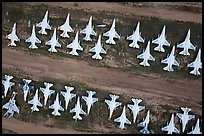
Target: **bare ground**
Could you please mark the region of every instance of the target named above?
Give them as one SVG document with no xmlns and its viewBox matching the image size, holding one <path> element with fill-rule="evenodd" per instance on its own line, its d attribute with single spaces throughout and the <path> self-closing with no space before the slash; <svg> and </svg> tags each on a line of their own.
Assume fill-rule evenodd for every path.
<svg viewBox="0 0 204 136">
<path fill-rule="evenodd" d="M 163 104 L 163 105 L 167 104 L 178 107 L 183 106 L 191 107 L 194 112 L 195 113 L 202 116 L 202 104 L 200 105 L 202 98 L 202 80 L 192 80 L 188 79 L 182 80 L 172 80 L 155 77 L 156 78 L 139 76 L 126 73 L 105 68 L 92 67 L 87 62 L 74 59 L 66 58 L 59 60 L 50 58 L 42 55 L 31 54 L 21 51 L 12 49 L 8 47 L 4 47 L 2 53 L 2 68 L 20 72 L 19 76 L 22 77 L 26 76 L 36 81 L 44 79 L 45 77 L 69 82 L 70 81 L 79 81 L 86 84 L 91 87 L 102 89 L 118 94 L 125 94 L 131 97 L 140 98 L 144 99 L 147 103 L 155 108 L 159 105 Z M 57 3 L 59 2 L 52 3 L 47 2 L 43 4 L 47 4 L 54 6 L 60 6 L 68 8 L 70 7 L 75 8 L 89 8 L 92 10 L 105 10 L 114 11 L 126 14 L 146 16 L 152 16 L 160 18 L 181 21 L 186 21 L 198 23 L 202 23 L 202 14 L 193 13 L 184 11 L 170 10 L 164 8 L 136 7 L 125 6 L 117 3 L 96 2 L 96 3 L 91 2 L 77 3 L 78 7 L 74 7 L 74 2 Z M 2 118 L 2 128 L 8 129 L 20 133 L 82 133 L 77 131 L 69 129 L 48 128 L 42 125 L 36 125 L 32 123 L 25 122 L 11 118 L 12 119 Z M 33 2 L 29 4 L 42 4 Z"/>
<path fill-rule="evenodd" d="M 70 8 L 89 9 L 95 11 L 100 10 L 104 10 L 113 11 L 117 12 L 122 13 L 125 15 L 144 16 L 155 17 L 165 19 L 180 21 L 186 22 L 190 22 L 201 23 L 202 25 L 202 14 L 198 13 L 189 12 L 187 11 L 171 10 L 167 9 L 162 6 L 158 4 L 154 7 L 137 7 L 125 6 L 117 3 L 101 2 L 53 2 L 30 2 L 27 4 L 35 5 L 40 4 L 44 4 L 54 6 L 58 6 L 66 8 Z M 74 5 L 77 3 L 77 6 Z"/>
</svg>

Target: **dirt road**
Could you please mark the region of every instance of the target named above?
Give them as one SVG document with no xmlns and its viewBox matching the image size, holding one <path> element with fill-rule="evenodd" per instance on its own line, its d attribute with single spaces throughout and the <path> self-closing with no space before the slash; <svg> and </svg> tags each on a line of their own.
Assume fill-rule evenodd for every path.
<svg viewBox="0 0 204 136">
<path fill-rule="evenodd" d="M 43 126 L 44 125 L 30 123 L 21 121 L 11 117 L 12 118 L 3 117 L 2 120 L 2 128 L 6 129 L 11 130 L 19 134 L 80 134 L 83 132 L 79 132 L 71 129 L 67 129 L 51 128 L 47 127 Z"/>
<path fill-rule="evenodd" d="M 40 56 L 31 55 L 18 50 L 13 50 L 9 48 L 4 48 L 2 54 L 2 68 L 14 68 L 19 70 L 23 73 L 27 75 L 32 79 L 38 80 L 44 77 L 50 77 L 58 80 L 69 81 L 73 80 L 82 82 L 86 84 L 91 87 L 101 88 L 110 90 L 114 91 L 118 93 L 143 93 L 144 95 L 153 94 L 155 95 L 170 96 L 177 98 L 192 99 L 200 101 L 202 100 L 202 81 L 196 80 L 189 80 L 167 81 L 163 79 L 157 78 L 156 79 L 134 75 L 122 72 L 112 70 L 105 68 L 92 67 L 86 62 L 68 58 L 62 60 L 58 60 L 50 58 L 49 57 L 40 55 Z"/>
<path fill-rule="evenodd" d="M 32 2 L 26 3 L 33 5 L 44 4 L 54 6 L 59 6 L 65 8 L 73 8 L 86 9 L 90 9 L 94 11 L 103 10 L 113 11 L 125 14 L 125 15 L 144 16 L 155 17 L 165 19 L 180 21 L 186 22 L 190 22 L 201 23 L 202 25 L 202 14 L 198 13 L 188 12 L 188 11 L 170 10 L 158 5 L 157 7 L 137 7 L 125 6 L 117 3 L 101 2 Z M 75 3 L 77 3 L 77 6 L 75 6 Z"/>
</svg>

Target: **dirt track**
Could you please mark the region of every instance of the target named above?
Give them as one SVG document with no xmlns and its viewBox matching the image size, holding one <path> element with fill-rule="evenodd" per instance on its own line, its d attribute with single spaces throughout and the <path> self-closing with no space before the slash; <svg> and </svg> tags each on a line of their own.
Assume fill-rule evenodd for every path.
<svg viewBox="0 0 204 136">
<path fill-rule="evenodd" d="M 50 77 L 54 79 L 68 81 L 74 80 L 79 81 L 85 83 L 91 87 L 101 88 L 111 90 L 120 93 L 142 93 L 145 95 L 150 93 L 150 94 L 166 96 L 171 96 L 179 98 L 193 99 L 198 101 L 202 99 L 201 92 L 202 94 L 202 84 L 200 80 L 172 81 L 170 82 L 163 79 L 154 79 L 146 77 L 143 77 L 122 72 L 119 72 L 105 68 L 98 68 L 90 66 L 87 62 L 66 58 L 63 60 L 58 60 L 54 59 L 44 56 L 36 56 L 30 55 L 18 50 L 13 50 L 9 48 L 4 48 L 2 54 L 2 58 L 3 68 L 16 68 L 21 71 L 27 75 L 31 78 L 36 80 L 41 79 L 44 77 Z M 132 92 L 127 92 L 127 90 L 131 91 Z"/>
<path fill-rule="evenodd" d="M 80 134 L 83 132 L 79 132 L 71 129 L 65 129 L 53 128 L 49 128 L 39 124 L 35 124 L 21 121 L 14 118 L 10 118 L 4 117 L 2 119 L 2 128 L 6 129 L 11 130 L 18 133 L 19 134 Z"/>
<path fill-rule="evenodd" d="M 31 2 L 27 3 L 33 5 L 41 4 L 45 4 L 53 6 L 60 6 L 66 8 L 72 8 L 87 9 L 91 9 L 94 11 L 100 10 L 104 10 L 113 11 L 129 15 L 140 16 L 144 16 L 155 17 L 165 19 L 180 21 L 189 22 L 201 23 L 202 25 L 202 14 L 195 13 L 191 12 L 174 10 L 169 10 L 159 5 L 156 7 L 137 7 L 125 6 L 117 3 L 99 2 L 77 2 L 78 5 L 76 8 L 74 5 L 76 2 L 40 2 Z"/>
</svg>

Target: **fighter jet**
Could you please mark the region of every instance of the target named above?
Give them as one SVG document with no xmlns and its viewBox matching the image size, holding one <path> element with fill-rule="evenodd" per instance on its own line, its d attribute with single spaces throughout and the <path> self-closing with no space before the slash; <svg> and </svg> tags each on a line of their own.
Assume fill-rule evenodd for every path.
<svg viewBox="0 0 204 136">
<path fill-rule="evenodd" d="M 164 25 L 163 29 L 160 36 L 158 34 L 158 38 L 152 41 L 152 43 L 157 44 L 159 45 L 153 49 L 156 51 L 163 52 L 165 52 L 164 48 L 162 47 L 164 46 L 170 46 L 170 44 L 166 39 L 165 32 L 166 26 Z"/>
<path fill-rule="evenodd" d="M 26 103 L 27 96 L 29 92 L 30 94 L 30 91 L 34 89 L 34 86 L 29 86 L 29 84 L 30 84 L 32 80 L 23 79 L 23 83 L 25 84 L 19 84 L 20 89 L 23 91 L 24 95 L 24 100 Z"/>
<path fill-rule="evenodd" d="M 65 109 L 67 110 L 69 102 L 69 101 L 73 100 L 71 99 L 77 95 L 70 92 L 75 89 L 73 88 L 75 87 L 65 86 L 66 92 L 62 91 L 60 92 L 63 96 L 65 100 L 66 104 L 65 105 Z"/>
<path fill-rule="evenodd" d="M 108 106 L 108 108 L 110 111 L 109 118 L 111 118 L 114 110 L 115 110 L 115 108 L 121 105 L 121 102 L 116 102 L 116 99 L 120 98 L 118 97 L 120 96 L 116 95 L 109 94 L 109 95 L 111 98 L 111 100 L 105 100 L 105 102 Z"/>
<path fill-rule="evenodd" d="M 196 61 L 194 61 L 187 65 L 187 67 L 193 67 L 194 68 L 193 71 L 190 72 L 190 74 L 193 74 L 198 76 L 199 75 L 200 75 L 199 69 L 202 69 L 201 56 L 201 49 L 199 49 L 197 56 L 195 60 Z"/>
<path fill-rule="evenodd" d="M 101 33 L 98 38 L 98 40 L 94 47 L 89 50 L 89 52 L 95 52 L 95 55 L 92 56 L 93 59 L 102 59 L 102 56 L 101 58 L 100 53 L 106 54 L 106 52 L 103 48 L 103 44 L 101 42 Z"/>
<path fill-rule="evenodd" d="M 52 83 L 48 83 L 44 82 L 45 88 L 40 87 L 40 90 L 43 92 L 44 96 L 44 105 L 45 107 L 47 102 L 48 96 L 50 99 L 51 93 L 52 95 L 55 91 L 56 90 L 52 90 L 49 88 L 53 86 L 53 84 Z"/>
<path fill-rule="evenodd" d="M 160 130 L 163 131 L 168 131 L 167 135 L 168 134 L 172 134 L 174 131 L 174 133 L 178 133 L 179 134 L 180 133 L 178 129 L 175 127 L 174 120 L 174 114 L 172 114 L 171 119 L 169 123 L 167 121 L 167 126 L 164 127 Z"/>
<path fill-rule="evenodd" d="M 51 113 L 55 116 L 61 116 L 61 113 L 60 115 L 59 110 L 64 111 L 64 108 L 62 108 L 61 103 L 60 101 L 59 103 L 59 95 L 57 92 L 56 98 L 54 102 L 55 103 L 49 106 L 50 109 L 54 109 L 55 110 Z"/>
<path fill-rule="evenodd" d="M 10 41 L 8 45 L 9 46 L 15 46 L 17 45 L 13 42 L 17 41 L 21 41 L 20 40 L 16 34 L 16 23 L 14 23 L 14 25 L 12 29 L 12 32 L 8 35 L 5 37 L 8 39 L 10 39 Z"/>
<path fill-rule="evenodd" d="M 82 96 L 82 99 L 86 102 L 87 108 L 87 114 L 91 113 L 90 112 L 91 106 L 93 106 L 94 103 L 98 101 L 98 98 L 93 98 L 93 95 L 97 93 L 94 91 L 85 91 L 88 93 L 88 97 L 86 96 Z"/>
<path fill-rule="evenodd" d="M 114 19 L 111 27 L 110 30 L 104 33 L 103 36 L 108 37 L 110 38 L 107 40 L 106 39 L 106 43 L 112 44 L 116 44 L 116 41 L 115 43 L 114 38 L 120 39 L 120 37 L 118 33 L 116 32 L 115 27 L 115 19 Z"/>
<path fill-rule="evenodd" d="M 92 15 L 89 20 L 88 24 L 85 29 L 81 30 L 80 33 L 85 34 L 87 35 L 83 38 L 83 40 L 88 41 L 92 41 L 91 37 L 89 36 L 93 35 L 96 36 L 96 32 L 92 29 L 94 29 L 94 26 L 92 26 Z"/>
<path fill-rule="evenodd" d="M 35 30 L 35 25 L 33 25 L 32 33 L 30 37 L 29 38 L 25 40 L 25 42 L 29 42 L 32 44 L 28 47 L 31 49 L 38 49 L 38 48 L 35 43 L 41 43 L 41 41 L 36 37 Z"/>
<path fill-rule="evenodd" d="M 4 85 L 4 97 L 8 96 L 7 95 L 8 90 L 11 89 L 12 86 L 16 84 L 14 82 L 10 82 L 11 79 L 13 79 L 13 76 L 5 75 L 5 80 L 2 80 L 2 84 Z"/>
<path fill-rule="evenodd" d="M 74 113 L 76 113 L 74 117 L 73 115 L 73 120 L 74 118 L 76 122 L 78 120 L 76 119 L 82 120 L 82 116 L 81 118 L 80 114 L 85 114 L 83 115 L 87 114 L 83 111 L 82 106 L 81 104 L 80 106 L 80 97 L 78 96 L 77 100 L 77 104 L 75 104 L 75 109 L 74 107 L 71 111 L 70 109 L 70 113 L 76 112 Z"/>
<path fill-rule="evenodd" d="M 135 105 L 128 104 L 128 108 L 130 108 L 132 112 L 133 116 L 133 123 L 135 123 L 137 117 L 137 113 L 138 115 L 140 111 L 146 108 L 144 107 L 146 106 L 139 106 L 139 103 L 143 101 L 140 99 L 135 99 L 133 98 L 131 99 L 134 104 Z"/>
<path fill-rule="evenodd" d="M 174 53 L 175 55 L 175 46 L 173 46 L 172 50 L 169 56 L 169 54 L 168 54 L 166 59 L 162 60 L 161 63 L 166 64 L 168 65 L 162 69 L 168 71 L 170 72 L 173 72 L 175 70 L 171 67 L 174 66 L 172 65 L 179 66 L 179 64 L 176 60 L 175 57 Z"/>
<path fill-rule="evenodd" d="M 183 52 L 182 50 L 179 54 L 186 55 L 190 55 L 190 52 L 189 54 L 188 49 L 195 50 L 196 49 L 192 43 L 190 41 L 190 29 L 189 29 L 186 37 L 184 41 L 184 42 L 181 43 L 177 45 L 177 48 L 183 48 Z"/>
<path fill-rule="evenodd" d="M 126 116 L 125 110 L 125 106 L 124 104 L 123 110 L 121 116 L 115 119 L 114 122 L 120 122 L 120 125 L 118 127 L 121 129 L 127 128 L 125 126 L 125 122 L 127 124 L 131 124 L 131 123 Z"/>
<path fill-rule="evenodd" d="M 5 112 L 4 116 L 8 116 L 10 118 L 12 115 L 13 117 L 14 112 L 20 113 L 19 112 L 18 106 L 17 108 L 15 101 L 16 103 L 15 97 L 17 93 L 15 92 L 13 92 L 12 98 L 10 98 L 9 102 L 3 105 L 2 109 L 7 109 L 6 114 Z"/>
<path fill-rule="evenodd" d="M 43 107 L 42 106 L 42 104 L 40 102 L 40 98 L 38 98 L 38 88 L 35 93 L 35 95 L 32 100 L 28 101 L 28 104 L 32 104 L 33 106 L 31 108 L 31 112 L 35 111 L 39 111 L 38 107 L 37 106 Z"/>
<path fill-rule="evenodd" d="M 141 130 L 140 131 L 141 133 L 146 134 L 150 134 L 150 131 L 148 130 L 149 118 L 150 111 L 148 109 L 147 115 L 145 119 L 145 121 L 143 117 L 143 122 L 140 123 L 136 126 L 141 127 L 145 127 Z"/>
<path fill-rule="evenodd" d="M 141 32 L 139 32 L 140 22 L 138 22 L 137 26 L 135 31 L 133 31 L 133 34 L 127 37 L 127 41 L 128 40 L 134 41 L 130 44 L 129 43 L 129 47 L 135 48 L 139 48 L 140 47 L 137 42 L 141 42 L 144 43 L 144 40 L 141 36 Z"/>
<path fill-rule="evenodd" d="M 71 48 L 73 50 L 70 52 L 66 52 L 72 55 L 74 55 L 78 56 L 79 55 L 76 50 L 84 51 L 83 50 L 83 49 L 80 45 L 80 41 L 78 39 L 78 30 L 75 37 L 75 38 L 72 43 L 68 44 L 67 47 L 67 48 Z"/>
<path fill-rule="evenodd" d="M 195 125 L 194 130 L 192 126 L 192 131 L 187 134 L 202 134 L 201 130 L 200 132 L 199 121 L 199 117 L 197 120 L 196 127 Z"/>
<path fill-rule="evenodd" d="M 142 59 L 144 60 L 139 64 L 145 66 L 150 66 L 150 63 L 149 65 L 148 60 L 155 61 L 155 59 L 150 53 L 150 42 L 149 40 L 146 48 L 145 51 L 143 49 L 143 53 L 137 56 L 137 58 Z"/>
<path fill-rule="evenodd" d="M 48 16 L 48 11 L 46 11 L 46 13 L 43 19 L 40 23 L 36 24 L 36 27 L 41 27 L 41 30 L 37 33 L 42 34 L 48 35 L 46 34 L 48 33 L 44 30 L 47 29 L 51 30 L 51 26 L 49 25 Z"/>
<path fill-rule="evenodd" d="M 181 107 L 181 109 L 182 109 L 184 113 L 183 114 L 179 113 L 175 114 L 180 118 L 180 122 L 182 122 L 182 132 L 184 132 L 186 125 L 188 122 L 190 120 L 195 118 L 195 115 L 188 115 L 188 112 L 192 111 L 190 110 L 192 109 L 185 107 L 187 108 Z"/>
<path fill-rule="evenodd" d="M 57 38 L 56 37 L 56 29 L 55 27 L 53 35 L 50 40 L 45 43 L 45 45 L 50 45 L 51 46 L 50 49 L 47 50 L 50 52 L 56 52 L 58 51 L 54 48 L 57 47 L 61 48 L 61 44 L 59 43 Z"/>
<path fill-rule="evenodd" d="M 64 31 L 63 32 L 60 36 L 62 37 L 66 37 L 69 38 L 68 32 L 74 32 L 74 31 L 71 27 L 69 23 L 69 20 L 70 14 L 68 13 L 65 23 L 59 27 L 58 26 L 58 30 Z"/>
</svg>

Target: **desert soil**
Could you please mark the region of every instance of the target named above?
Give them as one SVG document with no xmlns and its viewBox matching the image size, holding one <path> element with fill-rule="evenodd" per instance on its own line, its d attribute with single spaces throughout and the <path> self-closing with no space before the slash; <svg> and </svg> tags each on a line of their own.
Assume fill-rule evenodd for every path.
<svg viewBox="0 0 204 136">
<path fill-rule="evenodd" d="M 188 79 L 182 80 L 177 80 L 177 79 L 169 81 L 168 79 L 147 77 L 129 74 L 124 72 L 119 71 L 115 71 L 111 69 L 90 66 L 87 62 L 74 59 L 66 58 L 59 60 L 51 58 L 46 56 L 34 54 L 30 54 L 23 51 L 12 49 L 10 47 L 6 47 L 2 49 L 2 68 L 15 70 L 21 72 L 20 76 L 27 76 L 36 81 L 43 79 L 45 77 L 69 82 L 70 81 L 78 81 L 86 84 L 91 87 L 107 90 L 114 93 L 121 94 L 125 94 L 131 97 L 135 97 L 145 99 L 149 104 L 156 105 L 163 103 L 164 104 L 174 104 L 177 102 L 171 102 L 176 99 L 182 100 L 186 103 L 191 102 L 192 106 L 197 106 L 197 109 L 193 109 L 197 114 L 202 115 L 202 107 L 198 104 L 202 99 L 202 80 L 192 80 Z M 147 16 L 152 16 L 161 18 L 166 19 L 187 21 L 199 23 L 202 23 L 202 15 L 194 13 L 181 11 L 162 9 L 159 8 L 131 7 L 124 6 L 116 3 L 88 3 L 78 3 L 78 8 L 90 8 L 93 10 L 111 10 L 128 14 Z M 18 133 L 81 133 L 74 130 L 53 128 L 48 128 L 44 126 L 38 126 L 34 124 L 17 120 L 13 118 L 8 119 L 3 117 L 2 120 L 2 128 L 8 129 Z M 51 3 L 47 2 L 46 4 L 49 4 L 54 6 L 73 7 L 74 2 L 66 3 L 57 3 L 59 2 Z M 42 4 L 40 3 L 33 3 L 31 4 Z"/>
</svg>

